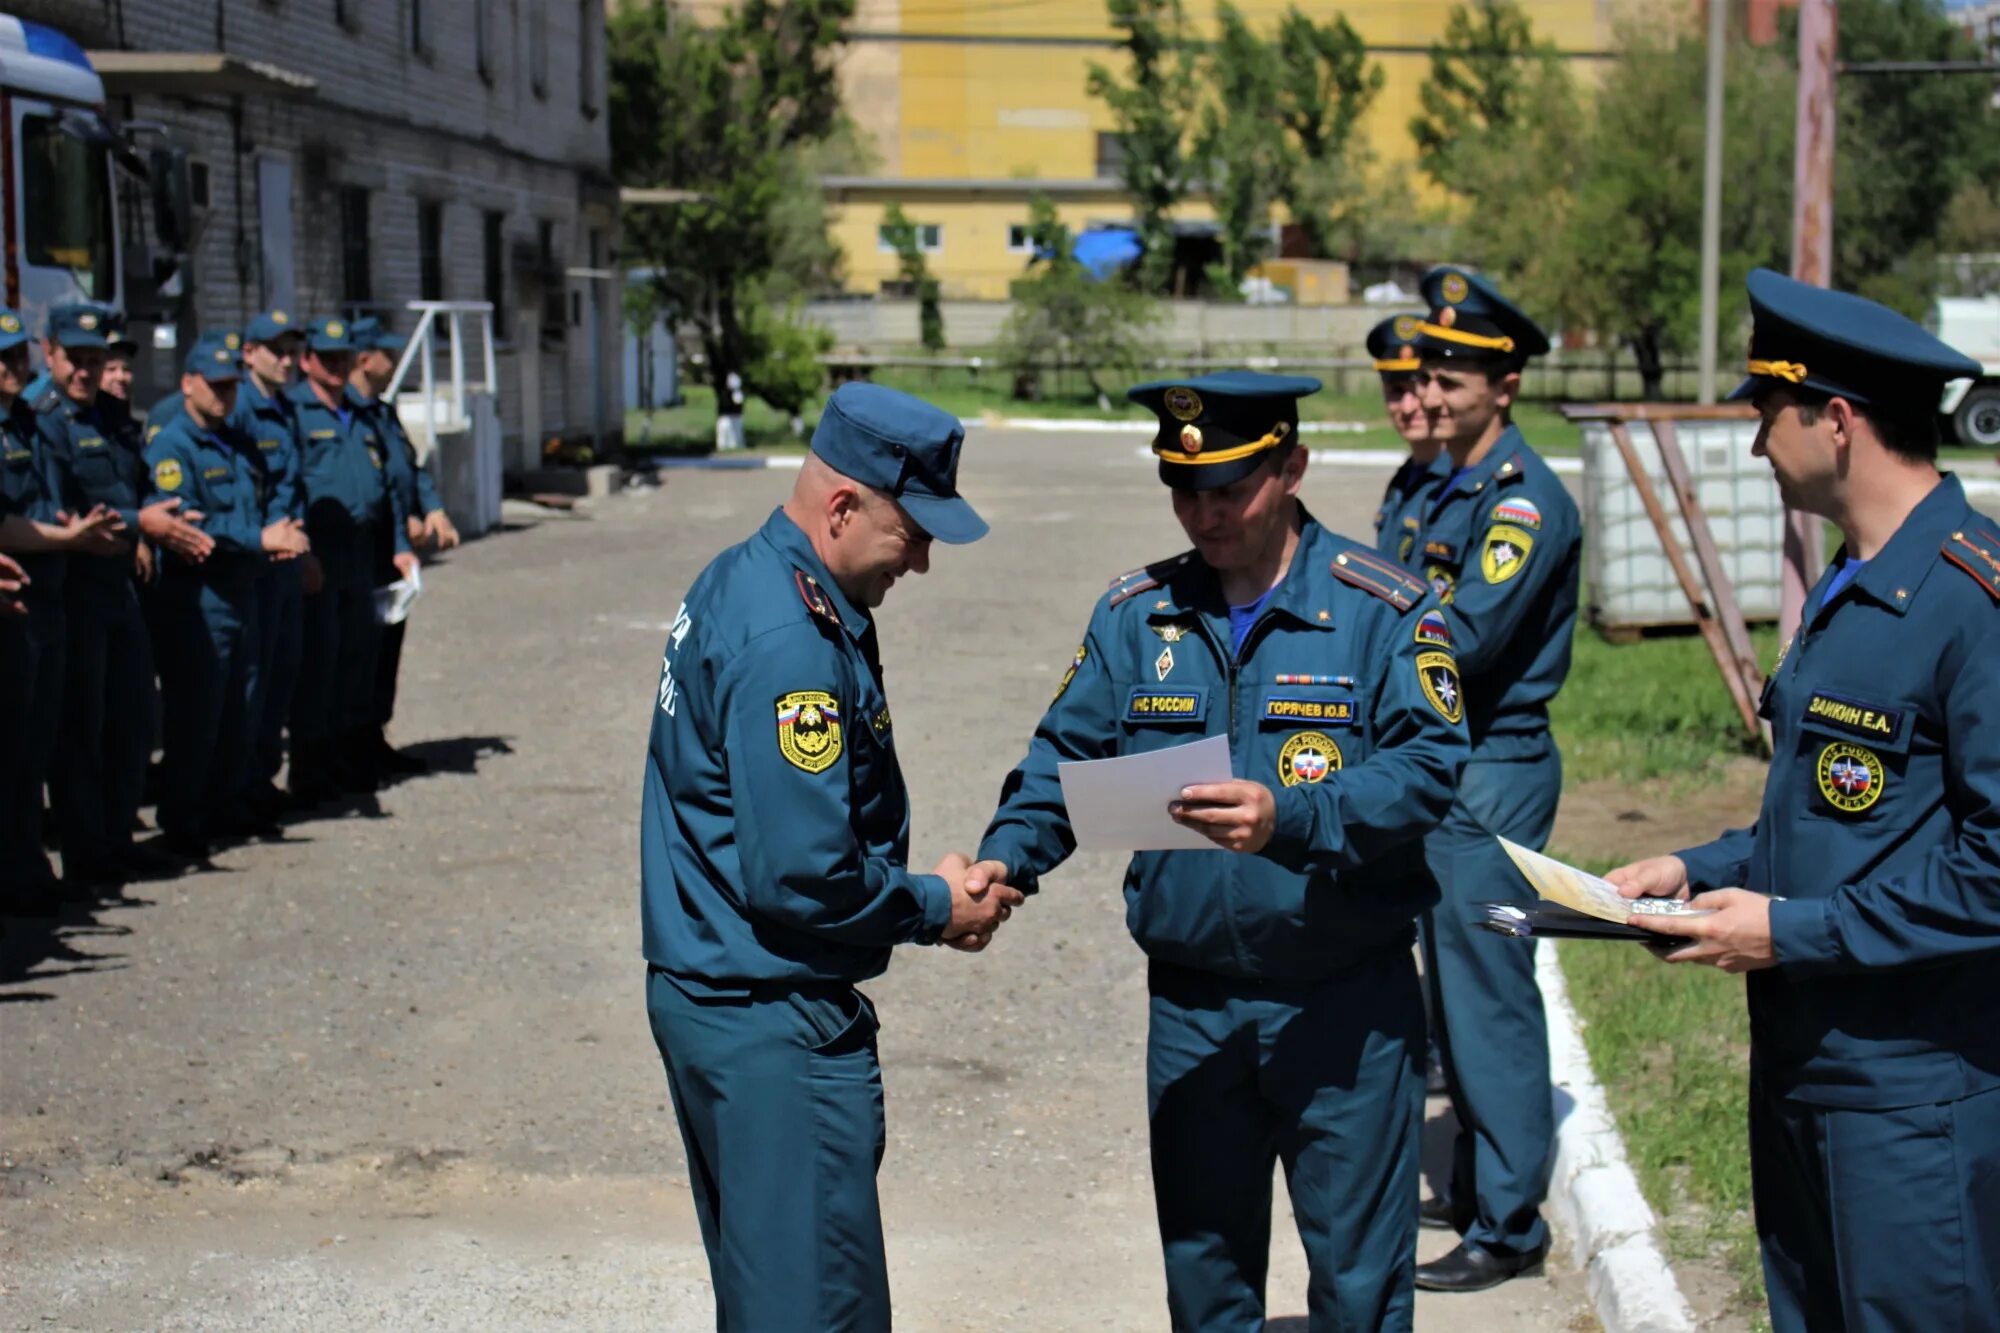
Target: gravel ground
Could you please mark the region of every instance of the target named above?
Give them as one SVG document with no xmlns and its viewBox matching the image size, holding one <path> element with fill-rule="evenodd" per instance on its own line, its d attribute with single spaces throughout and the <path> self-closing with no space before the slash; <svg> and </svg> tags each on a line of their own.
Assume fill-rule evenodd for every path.
<svg viewBox="0 0 2000 1333">
<path fill-rule="evenodd" d="M 636 913 L 636 820 L 642 757 L 664 633 L 686 584 L 713 553 L 753 530 L 790 487 L 791 472 L 693 472 L 473 544 L 434 571 L 412 623 L 395 738 L 437 767 L 340 816 L 294 825 L 288 842 L 233 850 L 212 874 L 145 886 L 53 925 L 8 921 L 0 952 L 0 1325 L 38 1329 L 703 1328 L 712 1313 L 681 1153 L 644 1012 Z M 898 1318 L 906 1329 L 1148 1330 L 1166 1326 L 1143 1131 L 1143 960 L 1123 929 L 1117 858 L 1082 855 L 1061 870 L 983 957 L 909 949 L 870 990 L 880 1007 L 891 1142 L 882 1182 Z M 883 652 L 916 814 L 914 857 L 924 864 L 975 840 L 1107 580 L 1184 547 L 1164 494 L 1128 438 L 978 433 L 966 452 L 963 485 L 995 530 L 975 548 L 938 550 L 932 574 L 898 585 L 882 617 Z M 1580 1276 L 1556 1269 L 1471 1298 L 1419 1296 L 1419 1329 L 1554 1330 L 1594 1328 Z M 1380 468 L 1313 469 L 1307 501 L 1335 529 L 1366 531 L 1391 459 Z M 1271 1281 L 1272 1327 L 1304 1333 L 1304 1266 L 1294 1232 L 1279 1219 Z M 1450 1241 L 1426 1232 L 1427 1258 Z"/>
</svg>

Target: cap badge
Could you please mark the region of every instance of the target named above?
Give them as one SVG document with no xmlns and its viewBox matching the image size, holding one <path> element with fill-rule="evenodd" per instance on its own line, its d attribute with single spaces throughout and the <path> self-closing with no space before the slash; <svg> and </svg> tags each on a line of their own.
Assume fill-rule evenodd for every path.
<svg viewBox="0 0 2000 1333">
<path fill-rule="evenodd" d="M 234 332 L 230 332 L 225 335 L 224 340 L 224 346 L 233 351 L 241 347 L 241 340 L 240 335 Z"/>
<path fill-rule="evenodd" d="M 339 320 L 329 320 L 325 326 L 325 332 L 328 337 L 339 338 L 346 336 L 346 328 Z"/>
<path fill-rule="evenodd" d="M 213 360 L 220 364 L 228 364 L 230 359 L 228 351 L 223 349 L 218 348 L 213 355 Z"/>
<path fill-rule="evenodd" d="M 1203 408 L 1202 400 L 1196 391 L 1183 385 L 1167 389 L 1163 401 L 1169 412 L 1179 421 L 1190 422 L 1202 414 Z"/>
<path fill-rule="evenodd" d="M 98 318 L 94 313 L 86 312 L 78 316 L 77 323 L 78 327 L 86 331 L 96 329 L 98 325 Z"/>
<path fill-rule="evenodd" d="M 1198 454 L 1203 446 L 1203 435 L 1200 429 L 1192 424 L 1184 425 L 1180 433 L 1180 443 L 1183 451 L 1191 455 Z"/>
<path fill-rule="evenodd" d="M 281 310 L 273 310 L 270 314 L 270 321 L 281 326 L 285 325 L 289 322 L 287 314 Z"/>
<path fill-rule="evenodd" d="M 1448 306 L 1438 312 L 1436 319 L 1438 325 L 1445 328 L 1449 328 L 1455 325 L 1456 319 L 1456 310 Z"/>
<path fill-rule="evenodd" d="M 1444 275 L 1441 284 L 1441 293 L 1445 301 L 1450 304 L 1456 304 L 1465 300 L 1469 292 L 1469 286 L 1464 276 L 1455 272 Z"/>
<path fill-rule="evenodd" d="M 1392 327 L 1393 336 L 1400 342 L 1408 343 L 1415 339 L 1420 321 L 1416 316 L 1404 315 L 1396 318 Z"/>
</svg>

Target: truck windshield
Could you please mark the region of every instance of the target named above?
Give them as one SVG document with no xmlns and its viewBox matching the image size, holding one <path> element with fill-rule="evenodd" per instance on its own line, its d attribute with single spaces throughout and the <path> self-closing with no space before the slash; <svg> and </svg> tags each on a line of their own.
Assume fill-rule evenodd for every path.
<svg viewBox="0 0 2000 1333">
<path fill-rule="evenodd" d="M 30 265 L 67 270 L 79 285 L 81 297 L 100 302 L 116 301 L 113 211 L 108 155 L 105 147 L 67 131 L 55 116 L 26 115 L 21 122 L 23 172 L 24 262 Z"/>
</svg>

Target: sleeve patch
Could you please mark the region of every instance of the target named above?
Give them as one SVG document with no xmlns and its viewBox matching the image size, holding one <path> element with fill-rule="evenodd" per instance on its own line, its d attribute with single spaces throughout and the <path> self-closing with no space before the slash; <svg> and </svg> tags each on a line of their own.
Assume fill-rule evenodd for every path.
<svg viewBox="0 0 2000 1333">
<path fill-rule="evenodd" d="M 1502 523 L 1493 526 L 1486 535 L 1481 554 L 1481 569 L 1487 583 L 1497 585 L 1510 580 L 1524 568 L 1534 544 L 1534 537 L 1528 530 L 1512 524 Z"/>
<path fill-rule="evenodd" d="M 1426 612 L 1421 616 L 1414 630 L 1414 641 L 1420 646 L 1450 650 L 1455 646 L 1448 622 L 1441 611 L 1434 609 Z"/>
<path fill-rule="evenodd" d="M 1507 524 L 1537 532 L 1542 524 L 1541 510 L 1533 501 L 1525 498 L 1511 498 L 1496 505 L 1492 512 L 1492 517 L 1497 523 Z"/>
<path fill-rule="evenodd" d="M 1087 645 L 1079 645 L 1070 664 L 1062 677 L 1057 690 L 1051 700 L 1052 704 L 1066 693 L 1078 670 L 1086 660 L 1087 652 Z"/>
<path fill-rule="evenodd" d="M 843 744 L 839 707 L 834 696 L 823 691 L 793 691 L 775 701 L 779 750 L 789 763 L 806 772 L 816 774 L 830 768 L 841 756 Z"/>
<path fill-rule="evenodd" d="M 168 492 L 176 491 L 183 482 L 183 472 L 180 464 L 176 459 L 168 458 L 156 463 L 154 470 L 154 482 L 160 490 Z"/>
<path fill-rule="evenodd" d="M 1447 651 L 1431 650 L 1418 653 L 1414 663 L 1424 695 L 1435 711 L 1449 723 L 1458 724 L 1463 718 L 1462 688 L 1454 656 Z"/>
</svg>

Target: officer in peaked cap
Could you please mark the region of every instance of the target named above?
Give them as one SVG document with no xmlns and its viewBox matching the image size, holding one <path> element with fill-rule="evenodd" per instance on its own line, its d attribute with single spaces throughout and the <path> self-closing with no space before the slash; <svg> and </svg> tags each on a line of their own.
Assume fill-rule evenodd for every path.
<svg viewBox="0 0 2000 1333">
<path fill-rule="evenodd" d="M 1407 564 L 1424 505 L 1449 470 L 1440 441 L 1433 439 L 1422 401 L 1417 372 L 1423 367 L 1415 342 L 1423 316 L 1403 313 L 1380 321 L 1367 336 L 1366 349 L 1379 376 L 1385 409 L 1391 424 L 1410 451 L 1387 485 L 1375 521 L 1376 548 Z"/>
<path fill-rule="evenodd" d="M 642 923 L 649 1015 L 680 1125 L 721 1328 L 881 1330 L 892 1323 L 876 1179 L 885 1139 L 874 1007 L 855 987 L 886 969 L 892 945 L 946 941 L 977 950 L 1020 896 L 1009 888 L 967 893 L 962 855 L 923 875 L 907 866 L 910 811 L 880 665 L 874 613 L 898 579 L 928 570 L 933 540 L 969 543 L 987 528 L 956 488 L 963 433 L 958 419 L 898 391 L 858 382 L 842 386 L 828 401 L 790 499 L 750 538 L 716 556 L 685 594 L 666 642 L 652 719 L 642 812 Z"/>
<path fill-rule="evenodd" d="M 1405 560 L 1436 588 L 1457 643 L 1471 753 L 1446 819 L 1426 840 L 1427 862 L 1440 883 L 1441 901 L 1425 925 L 1426 972 L 1445 1078 L 1459 1125 L 1448 1192 L 1423 1204 L 1423 1223 L 1460 1232 L 1461 1245 L 1416 1271 L 1421 1289 L 1472 1292 L 1540 1268 L 1549 1234 L 1540 1212 L 1552 1167 L 1553 1105 L 1548 1073 L 1546 1020 L 1534 973 L 1534 948 L 1473 927 L 1479 902 L 1533 894 L 1510 865 L 1496 837 L 1539 850 L 1551 831 L 1561 784 L 1561 762 L 1548 723 L 1548 706 L 1568 672 L 1580 574 L 1580 521 L 1569 493 L 1510 420 L 1524 364 L 1550 346 L 1541 329 L 1484 276 L 1445 265 L 1430 271 L 1420 285 L 1429 313 L 1416 324 L 1417 377 L 1431 433 L 1442 450 L 1446 473 L 1418 508 L 1420 520 Z"/>
<path fill-rule="evenodd" d="M 1125 873 L 1128 927 L 1149 960 L 1148 1104 L 1154 1186 L 1173 1328 L 1262 1328 L 1273 1161 L 1282 1160 L 1312 1276 L 1306 1294 L 1313 1328 L 1410 1329 L 1413 1313 L 1424 1019 L 1413 953 L 1414 923 L 1435 890 L 1421 870 L 1422 835 L 1443 816 L 1466 751 L 1452 633 L 1428 584 L 1381 554 L 1320 527 L 1297 498 L 1309 458 L 1298 442 L 1298 399 L 1320 389 L 1315 379 L 1231 372 L 1138 385 L 1129 396 L 1157 414 L 1156 465 L 1194 550 L 1120 576 L 1101 599 L 1025 757 L 1006 779 L 971 878 L 1033 890 L 1076 846 L 1059 784 L 1058 763 L 1154 751 L 1204 737 L 1228 737 L 1234 781 L 1185 788 L 1172 816 L 1220 849 L 1139 852 Z"/>
<path fill-rule="evenodd" d="M 1734 396 L 1754 401 L 1762 420 L 1754 452 L 1768 460 L 1787 504 L 1828 518 L 1846 539 L 1806 599 L 1801 627 L 1780 657 L 1759 709 L 1772 728 L 1772 758 L 1757 822 L 1704 845 L 1611 872 L 1627 894 L 1688 895 L 1713 916 L 1637 921 L 1686 941 L 1669 959 L 1746 972 L 1751 1031 L 1749 1128 L 1755 1214 L 1773 1326 L 1781 1333 L 1820 1329 L 2000 1329 L 2000 1025 L 1993 1020 L 1994 973 L 2000 952 L 2000 526 L 1971 508 L 1959 479 L 1936 469 L 1938 399 L 1949 380 L 1979 375 L 1980 365 L 1875 302 L 1759 269 L 1747 280 L 1754 323 L 1746 381 Z"/>
<path fill-rule="evenodd" d="M 196 863 L 207 861 L 212 836 L 242 821 L 243 774 L 249 753 L 248 677 L 257 647 L 256 575 L 265 557 L 298 558 L 307 546 L 298 524 L 268 519 L 259 477 L 249 451 L 232 440 L 228 422 L 240 380 L 241 339 L 234 331 L 205 333 L 188 349 L 181 381 L 182 407 L 145 446 L 152 502 L 179 499 L 201 514 L 213 548 L 196 559 L 169 552 L 162 561 L 157 616 L 162 693 L 164 779 L 158 814 L 167 850 Z"/>
</svg>

